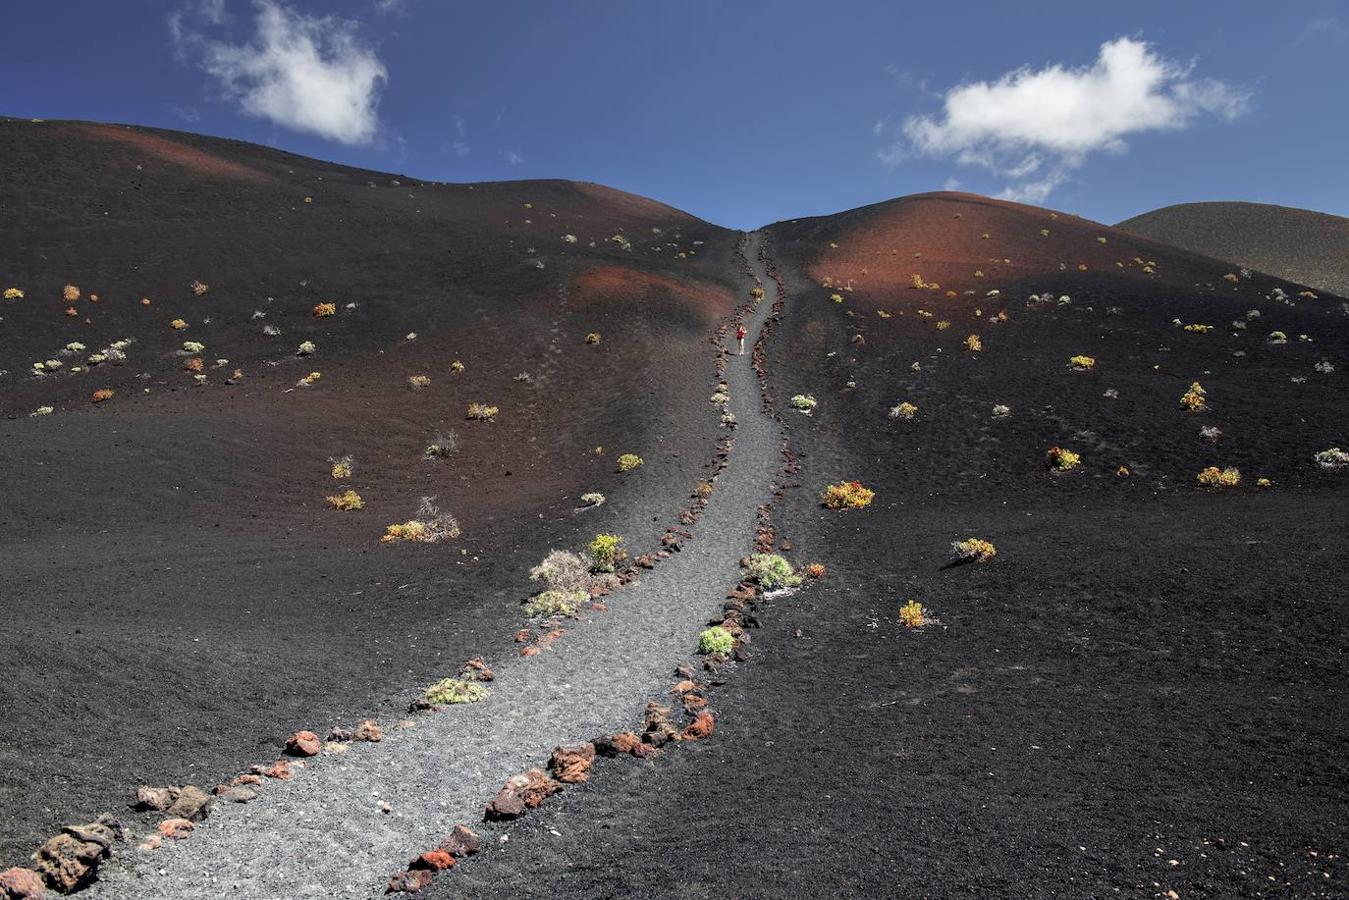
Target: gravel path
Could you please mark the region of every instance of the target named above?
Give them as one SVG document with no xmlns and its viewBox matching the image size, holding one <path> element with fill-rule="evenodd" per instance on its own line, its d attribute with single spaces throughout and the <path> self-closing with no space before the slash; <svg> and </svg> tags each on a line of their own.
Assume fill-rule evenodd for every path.
<svg viewBox="0 0 1349 900">
<path fill-rule="evenodd" d="M 639 581 L 612 596 L 609 613 L 593 613 L 538 657 L 488 661 L 498 674 L 490 697 L 481 703 L 417 717 L 415 728 L 387 727 L 383 743 L 354 745 L 348 754 L 319 756 L 291 782 L 267 782 L 260 798 L 245 806 L 223 805 L 187 840 L 150 853 L 125 848 L 85 896 L 121 900 L 140 898 L 365 898 L 382 896 L 387 879 L 419 852 L 434 847 L 455 823 L 478 824 L 484 805 L 510 775 L 542 765 L 553 747 L 635 727 L 647 700 L 669 690 L 675 665 L 692 657 L 698 632 L 739 576 L 738 559 L 751 550 L 758 506 L 768 501 L 781 460 L 778 425 L 762 412 L 759 387 L 748 351 L 728 358 L 729 407 L 738 418 L 734 448 L 691 542 Z M 769 294 L 747 318 L 749 348 L 769 314 L 776 288 L 757 259 L 760 236 L 752 234 L 745 252 Z"/>
</svg>

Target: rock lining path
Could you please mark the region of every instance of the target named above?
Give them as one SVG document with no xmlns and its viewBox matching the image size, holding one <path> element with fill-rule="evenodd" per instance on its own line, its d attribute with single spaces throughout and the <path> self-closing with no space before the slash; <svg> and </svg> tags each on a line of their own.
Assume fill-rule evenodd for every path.
<svg viewBox="0 0 1349 900">
<path fill-rule="evenodd" d="M 457 822 L 477 827 L 485 805 L 509 776 L 543 764 L 556 745 L 580 742 L 638 726 L 646 702 L 669 691 L 674 666 L 693 657 L 697 635 L 739 577 L 738 560 L 752 550 L 758 507 L 770 501 L 781 458 L 781 432 L 764 410 L 750 351 L 772 309 L 777 289 L 758 257 L 762 235 L 752 234 L 743 251 L 767 294 L 746 317 L 746 353 L 734 355 L 734 329 L 726 335 L 729 408 L 738 419 L 733 448 L 690 542 L 635 583 L 609 597 L 609 613 L 592 613 L 538 657 L 490 661 L 497 675 L 488 700 L 417 717 L 415 728 L 398 728 L 387 722 L 382 743 L 353 745 L 348 753 L 318 756 L 290 782 L 268 781 L 258 799 L 244 806 L 222 803 L 189 839 L 146 853 L 125 845 L 84 896 L 101 900 L 148 898 L 367 898 L 383 896 L 387 880 L 420 852 L 435 846 Z"/>
</svg>

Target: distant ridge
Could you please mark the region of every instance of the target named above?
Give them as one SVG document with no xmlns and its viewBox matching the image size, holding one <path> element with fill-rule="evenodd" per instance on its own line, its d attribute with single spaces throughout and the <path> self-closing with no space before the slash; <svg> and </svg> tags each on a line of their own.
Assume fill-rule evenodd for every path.
<svg viewBox="0 0 1349 900">
<path fill-rule="evenodd" d="M 1115 228 L 1250 268 L 1341 296 L 1349 296 L 1349 218 L 1309 210 L 1266 204 L 1233 201 L 1187 203 L 1164 207 L 1123 221 Z"/>
</svg>

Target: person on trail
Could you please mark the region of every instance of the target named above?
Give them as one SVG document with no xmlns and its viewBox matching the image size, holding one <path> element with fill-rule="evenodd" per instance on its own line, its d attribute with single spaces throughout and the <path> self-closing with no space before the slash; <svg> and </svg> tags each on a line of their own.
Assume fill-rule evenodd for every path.
<svg viewBox="0 0 1349 900">
<path fill-rule="evenodd" d="M 738 355 L 743 355 L 744 351 L 744 343 L 747 332 L 743 325 L 737 325 L 736 336 L 738 343 Z"/>
</svg>

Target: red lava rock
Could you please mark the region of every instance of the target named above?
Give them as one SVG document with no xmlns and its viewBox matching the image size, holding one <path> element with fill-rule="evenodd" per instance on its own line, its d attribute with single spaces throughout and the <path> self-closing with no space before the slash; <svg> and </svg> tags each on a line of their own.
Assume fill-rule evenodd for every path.
<svg viewBox="0 0 1349 900">
<path fill-rule="evenodd" d="M 540 649 L 536 646 L 529 646 L 521 650 L 520 655 L 523 657 L 530 657 L 540 654 Z"/>
<path fill-rule="evenodd" d="M 451 832 L 441 843 L 438 849 L 448 852 L 452 857 L 463 858 L 476 854 L 481 850 L 482 842 L 479 836 L 464 825 L 455 825 Z"/>
<path fill-rule="evenodd" d="M 285 745 L 285 752 L 293 756 L 311 757 L 316 755 L 320 752 L 322 745 L 317 735 L 310 731 L 298 731 L 288 738 Z"/>
<path fill-rule="evenodd" d="M 638 566 L 644 569 L 653 569 L 655 564 L 655 560 L 651 554 L 645 554 L 635 558 L 634 562 Z"/>
<path fill-rule="evenodd" d="M 518 643 L 523 643 L 529 641 L 532 636 L 531 630 L 526 628 L 527 629 L 521 629 L 515 633 L 514 640 Z"/>
<path fill-rule="evenodd" d="M 610 757 L 627 754 L 632 754 L 635 748 L 642 745 L 637 735 L 632 732 L 622 732 L 606 737 L 599 738 L 595 743 L 598 754 Z"/>
<path fill-rule="evenodd" d="M 481 657 L 474 657 L 466 662 L 460 671 L 460 678 L 465 680 L 489 682 L 494 680 L 494 674 Z"/>
<path fill-rule="evenodd" d="M 260 775 L 279 780 L 289 780 L 294 776 L 289 762 L 284 759 L 280 759 L 270 767 L 260 764 L 252 766 L 251 770 L 253 774 Z"/>
<path fill-rule="evenodd" d="M 158 787 L 142 786 L 137 789 L 135 807 L 139 809 L 161 811 L 167 809 L 177 798 L 179 789 L 175 787 Z"/>
<path fill-rule="evenodd" d="M 413 893 L 421 891 L 432 884 L 434 879 L 434 874 L 431 870 L 419 869 L 402 872 L 391 877 L 386 889 L 386 893 Z"/>
<path fill-rule="evenodd" d="M 697 689 L 697 685 L 690 679 L 687 678 L 675 684 L 672 689 L 671 693 L 678 695 L 682 695 Z"/>
<path fill-rule="evenodd" d="M 549 768 L 557 780 L 564 783 L 585 783 L 588 779 L 588 773 L 593 763 L 596 753 L 595 744 L 587 742 L 579 745 L 559 746 L 553 750 L 549 763 Z"/>
<path fill-rule="evenodd" d="M 644 759 L 658 756 L 660 751 L 654 746 L 640 742 L 632 748 L 631 755 L 635 757 Z"/>
<path fill-rule="evenodd" d="M 455 858 L 442 848 L 422 853 L 413 861 L 408 869 L 413 870 L 422 869 L 434 871 L 442 871 L 452 868 L 456 863 Z"/>
<path fill-rule="evenodd" d="M 486 819 L 513 819 L 523 815 L 526 809 L 535 809 L 549 796 L 562 790 L 561 784 L 540 770 L 532 769 L 527 772 L 511 777 L 486 808 Z"/>
<path fill-rule="evenodd" d="M 351 740 L 359 742 L 378 742 L 382 741 L 382 729 L 376 720 L 368 719 L 359 723 L 352 734 Z"/>
<path fill-rule="evenodd" d="M 138 845 L 140 850 L 147 851 L 153 851 L 158 850 L 162 846 L 163 840 L 161 836 L 155 834 L 147 838 L 142 843 Z"/>
<path fill-rule="evenodd" d="M 171 818 L 160 822 L 157 828 L 159 835 L 163 838 L 174 840 L 186 839 L 195 829 L 195 825 L 190 821 L 184 818 Z"/>
<path fill-rule="evenodd" d="M 236 786 L 247 785 L 260 785 L 262 782 L 261 776 L 254 774 L 241 774 L 232 779 L 231 784 Z"/>
<path fill-rule="evenodd" d="M 46 895 L 46 888 L 42 878 L 38 873 L 30 869 L 19 867 L 13 867 L 0 874 L 0 896 L 10 900 L 42 900 Z"/>
<path fill-rule="evenodd" d="M 350 742 L 353 738 L 353 733 L 350 729 L 334 726 L 330 731 L 327 740 L 329 742 L 343 743 Z"/>
<path fill-rule="evenodd" d="M 703 711 L 699 713 L 692 722 L 685 728 L 682 736 L 686 740 L 700 740 L 708 737 L 713 733 L 715 726 L 715 720 L 711 713 Z"/>
<path fill-rule="evenodd" d="M 609 612 L 609 607 L 604 603 L 596 601 L 591 603 L 590 608 L 595 611 L 602 612 Z"/>
<path fill-rule="evenodd" d="M 744 601 L 750 601 L 756 599 L 756 591 L 751 587 L 746 586 L 742 584 L 727 594 L 728 599 Z"/>
<path fill-rule="evenodd" d="M 186 785 L 179 789 L 177 797 L 167 811 L 170 817 L 187 819 L 193 821 L 203 820 L 208 816 L 212 805 L 211 797 L 199 788 L 191 785 Z"/>
<path fill-rule="evenodd" d="M 692 680 L 694 676 L 694 670 L 689 664 L 682 664 L 676 668 L 674 674 L 685 680 Z"/>
<path fill-rule="evenodd" d="M 690 692 L 683 695 L 683 703 L 684 709 L 687 714 L 694 715 L 706 707 L 708 701 L 700 695 Z"/>
</svg>

